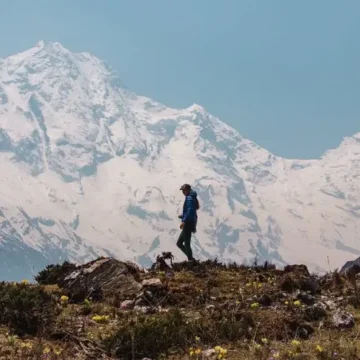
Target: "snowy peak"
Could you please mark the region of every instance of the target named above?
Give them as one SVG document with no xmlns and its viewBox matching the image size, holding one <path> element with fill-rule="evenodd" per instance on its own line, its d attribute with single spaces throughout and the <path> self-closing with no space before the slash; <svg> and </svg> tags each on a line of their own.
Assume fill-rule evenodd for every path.
<svg viewBox="0 0 360 360">
<path fill-rule="evenodd" d="M 0 189 L 0 248 L 8 255 L 11 244 L 15 244 L 21 258 L 33 250 L 32 261 L 38 256 L 43 261 L 57 262 L 65 257 L 81 262 L 99 254 L 109 254 L 147 264 L 162 250 L 172 251 L 179 259 L 182 255 L 175 246 L 179 228 L 177 215 L 181 210 L 183 200 L 177 188 L 184 182 L 191 183 L 198 193 L 201 206 L 198 232 L 194 237 L 194 252 L 198 258 L 218 257 L 227 260 L 250 262 L 256 257 L 261 261 L 268 260 L 281 264 L 303 262 L 313 269 L 326 269 L 328 256 L 335 267 L 360 254 L 359 240 L 360 236 L 360 191 L 358 181 L 360 174 L 360 134 L 346 138 L 338 148 L 329 151 L 319 160 L 292 160 L 275 156 L 248 139 L 195 103 L 185 109 L 173 109 L 144 96 L 139 96 L 123 88 L 119 79 L 105 63 L 89 53 L 73 53 L 58 43 L 41 41 L 33 48 L 0 61 L 0 169 L 3 174 Z"/>
<path fill-rule="evenodd" d="M 65 78 L 66 74 L 62 74 L 61 70 L 67 67 L 72 67 L 76 66 L 81 68 L 81 63 L 89 63 L 94 66 L 93 70 L 96 70 L 104 74 L 108 74 L 109 70 L 104 63 L 94 56 L 88 53 L 74 53 L 65 48 L 59 42 L 51 42 L 39 41 L 35 47 L 7 58 L 2 61 L 10 67 L 19 68 L 24 65 L 26 69 L 31 72 L 41 71 L 45 71 L 49 68 L 55 72 L 57 71 Z M 44 68 L 39 68 L 42 64 Z M 35 70 L 32 66 L 36 66 Z"/>
<path fill-rule="evenodd" d="M 3 127 L 2 137 L 19 149 L 18 141 L 25 138 L 27 144 L 32 144 L 32 156 L 26 160 L 32 174 L 39 174 L 48 169 L 56 171 L 67 181 L 74 181 L 84 176 L 91 176 L 96 172 L 99 164 L 118 156 L 127 155 L 135 159 L 148 168 L 157 168 L 157 161 L 163 149 L 170 149 L 177 157 L 186 147 L 189 160 L 198 158 L 206 162 L 218 172 L 235 172 L 234 167 L 238 153 L 240 163 L 249 161 L 247 154 L 250 151 L 259 153 L 254 158 L 268 157 L 268 152 L 243 139 L 236 131 L 208 113 L 201 105 L 194 104 L 185 110 L 168 108 L 145 97 L 139 97 L 121 87 L 118 79 L 102 61 L 87 53 L 74 54 L 58 43 L 39 42 L 34 48 L 6 59 L 0 69 L 0 94 L 6 101 L 0 111 L 15 113 L 20 122 L 26 124 L 26 128 L 7 122 L 5 116 L 2 121 Z M 175 139 L 178 147 L 172 146 Z M 10 97 L 15 101 L 7 101 Z"/>
</svg>

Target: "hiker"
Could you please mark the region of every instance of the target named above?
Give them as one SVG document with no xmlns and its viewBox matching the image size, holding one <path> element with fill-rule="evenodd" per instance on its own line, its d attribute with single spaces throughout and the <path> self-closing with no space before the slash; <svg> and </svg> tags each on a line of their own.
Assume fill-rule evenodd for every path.
<svg viewBox="0 0 360 360">
<path fill-rule="evenodd" d="M 197 220 L 197 211 L 199 208 L 199 203 L 196 191 L 192 190 L 190 184 L 183 184 L 180 189 L 183 193 L 185 197 L 183 208 L 183 213 L 179 217 L 182 221 L 180 226 L 181 232 L 177 242 L 177 245 L 183 252 L 188 258 L 189 262 L 194 260 L 190 243 L 192 234 L 196 232 Z"/>
</svg>

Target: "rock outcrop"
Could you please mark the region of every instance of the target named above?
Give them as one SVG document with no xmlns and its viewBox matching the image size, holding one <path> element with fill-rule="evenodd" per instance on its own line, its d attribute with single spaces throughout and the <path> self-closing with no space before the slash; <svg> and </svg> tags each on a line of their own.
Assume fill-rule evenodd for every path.
<svg viewBox="0 0 360 360">
<path fill-rule="evenodd" d="M 355 275 L 359 273 L 360 273 L 360 257 L 356 259 L 355 260 L 346 262 L 343 266 L 339 272 L 340 275 Z"/>
<path fill-rule="evenodd" d="M 85 299 L 101 300 L 104 298 L 116 298 L 119 302 L 130 299 L 136 296 L 143 287 L 135 278 L 138 270 L 133 266 L 112 258 L 100 258 L 96 260 L 83 265 L 79 265 L 73 270 L 60 273 L 56 283 L 70 294 L 71 301 L 75 302 L 79 302 Z"/>
</svg>

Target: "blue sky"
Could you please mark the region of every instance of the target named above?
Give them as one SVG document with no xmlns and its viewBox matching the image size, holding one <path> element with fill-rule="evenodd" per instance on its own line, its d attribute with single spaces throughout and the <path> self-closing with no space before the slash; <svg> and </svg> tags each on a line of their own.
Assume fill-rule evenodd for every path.
<svg viewBox="0 0 360 360">
<path fill-rule="evenodd" d="M 344 137 L 360 131 L 360 0 L 304 0 L 300 1 L 278 0 L 184 0 L 180 1 L 160 0 L 109 0 L 105 1 L 85 0 L 34 0 L 2 0 L 0 17 L 0 58 L 32 47 L 40 40 L 58 41 L 73 51 L 87 51 L 107 61 L 119 74 L 124 84 L 133 91 L 153 98 L 169 106 L 184 107 L 197 103 L 235 128 L 243 135 L 278 155 L 295 158 L 319 158 L 326 149 L 336 147 Z"/>
</svg>

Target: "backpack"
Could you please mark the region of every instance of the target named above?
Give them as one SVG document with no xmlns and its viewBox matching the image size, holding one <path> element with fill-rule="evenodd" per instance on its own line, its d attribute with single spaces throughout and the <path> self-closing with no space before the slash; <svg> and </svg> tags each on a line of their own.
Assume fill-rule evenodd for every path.
<svg viewBox="0 0 360 360">
<path fill-rule="evenodd" d="M 195 198 L 195 206 L 196 210 L 199 210 L 200 206 L 199 203 L 198 198 Z"/>
</svg>

